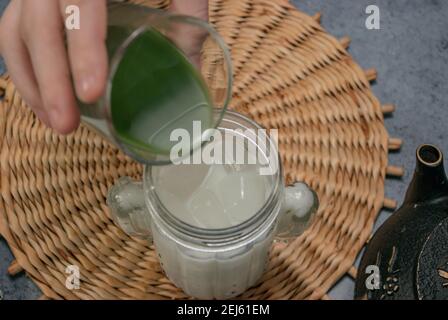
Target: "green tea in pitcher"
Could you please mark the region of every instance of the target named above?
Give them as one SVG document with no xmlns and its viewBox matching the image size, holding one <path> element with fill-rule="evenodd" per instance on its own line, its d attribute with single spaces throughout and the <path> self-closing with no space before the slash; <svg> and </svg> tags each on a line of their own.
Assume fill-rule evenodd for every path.
<svg viewBox="0 0 448 320">
<path fill-rule="evenodd" d="M 123 144 L 160 154 L 169 154 L 171 147 L 178 141 L 170 141 L 170 134 L 175 129 L 185 129 L 192 135 L 193 121 L 200 121 L 202 129 L 205 130 L 213 126 L 213 108 L 206 85 L 200 74 L 184 54 L 169 40 L 159 32 L 153 29 L 148 29 L 135 38 L 126 49 L 112 79 L 111 96 L 111 118 L 115 131 Z M 109 52 L 115 52 L 114 44 L 121 43 L 121 35 L 125 36 L 129 34 L 124 28 L 111 26 L 108 31 Z"/>
</svg>

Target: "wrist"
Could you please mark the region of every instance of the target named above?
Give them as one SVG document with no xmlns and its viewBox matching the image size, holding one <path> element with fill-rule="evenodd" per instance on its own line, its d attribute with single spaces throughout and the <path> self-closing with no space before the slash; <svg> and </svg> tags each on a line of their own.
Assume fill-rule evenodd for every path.
<svg viewBox="0 0 448 320">
<path fill-rule="evenodd" d="M 187 1 L 181 0 L 173 0 L 170 7 L 170 11 L 180 14 L 187 15 L 191 16 L 208 21 L 209 15 L 209 4 L 208 0 L 191 0 Z"/>
</svg>

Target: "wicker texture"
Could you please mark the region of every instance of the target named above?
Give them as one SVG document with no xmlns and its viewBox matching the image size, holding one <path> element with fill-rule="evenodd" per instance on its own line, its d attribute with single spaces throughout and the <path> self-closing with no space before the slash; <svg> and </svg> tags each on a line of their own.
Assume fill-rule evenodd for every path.
<svg viewBox="0 0 448 320">
<path fill-rule="evenodd" d="M 269 299 L 328 299 L 327 292 L 345 272 L 355 277 L 357 271 L 352 266 L 357 255 L 370 236 L 375 219 L 382 206 L 394 207 L 394 201 L 383 198 L 385 174 L 402 175 L 401 168 L 387 166 L 388 149 L 399 149 L 400 140 L 389 138 L 384 126 L 383 112 L 393 112 L 393 106 L 382 107 L 371 91 L 369 83 L 375 76 L 375 71 L 364 72 L 345 51 L 349 38 L 339 41 L 326 33 L 319 24 L 318 18 L 305 15 L 286 2 L 277 0 L 212 0 L 210 6 L 210 18 L 231 49 L 235 73 L 235 84 L 232 108 L 249 116 L 267 128 L 278 128 L 281 155 L 288 183 L 303 179 L 319 193 L 321 206 L 312 226 L 304 235 L 289 244 L 277 243 L 273 245 L 268 269 L 259 285 L 242 294 L 244 298 Z M 154 250 L 146 242 L 128 237 L 111 222 L 105 202 L 107 191 L 117 178 L 128 175 L 137 178 L 141 176 L 142 168 L 83 126 L 67 138 L 58 136 L 38 121 L 18 95 L 12 82 L 6 77 L 0 80 L 6 98 L 0 108 L 0 163 L 1 169 L 0 232 L 9 244 L 17 260 L 9 269 L 12 274 L 23 268 L 49 298 L 88 299 L 109 299 L 188 298 L 164 276 Z M 65 270 L 68 265 L 81 266 L 81 289 L 70 291 L 65 287 L 66 275 Z M 148 1 L 158 7 L 167 7 L 167 1 Z"/>
</svg>

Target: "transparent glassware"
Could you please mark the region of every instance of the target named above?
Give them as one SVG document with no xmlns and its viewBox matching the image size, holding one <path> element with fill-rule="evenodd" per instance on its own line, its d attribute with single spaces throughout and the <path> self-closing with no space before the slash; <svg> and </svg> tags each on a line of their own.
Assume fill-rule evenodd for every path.
<svg viewBox="0 0 448 320">
<path fill-rule="evenodd" d="M 275 156 L 269 158 L 269 168 L 276 168 L 267 180 L 269 186 L 264 203 L 258 211 L 239 224 L 224 228 L 202 228 L 186 223 L 167 209 L 168 203 L 162 201 L 158 194 L 157 171 L 159 167 L 146 166 L 142 182 L 136 182 L 127 177 L 121 178 L 109 192 L 107 200 L 111 215 L 117 225 L 130 235 L 145 239 L 154 243 L 163 269 L 172 282 L 193 297 L 204 299 L 228 299 L 238 295 L 257 283 L 264 272 L 267 262 L 269 250 L 274 239 L 283 240 L 297 237 L 305 231 L 318 207 L 318 196 L 305 183 L 299 182 L 289 187 L 285 187 L 280 161 L 275 143 L 268 141 L 271 145 L 270 152 Z M 227 111 L 218 128 L 220 131 L 239 130 L 245 134 L 245 138 L 252 139 L 247 129 L 261 129 L 255 122 L 237 113 Z M 223 193 L 232 191 L 222 188 Z"/>
<path fill-rule="evenodd" d="M 230 54 L 225 43 L 217 32 L 206 22 L 192 17 L 179 15 L 134 4 L 111 2 L 108 6 L 108 35 L 106 41 L 109 58 L 109 72 L 107 86 L 104 96 L 94 104 L 84 104 L 80 102 L 81 119 L 84 124 L 101 135 L 124 151 L 129 156 L 142 163 L 154 165 L 172 163 L 172 155 L 150 144 L 137 143 L 133 140 L 127 139 L 117 129 L 117 118 L 126 118 L 130 115 L 113 114 L 114 103 L 128 105 L 137 109 L 139 104 L 145 103 L 156 109 L 160 109 L 159 113 L 142 122 L 142 127 L 150 128 L 159 141 L 169 140 L 170 128 L 182 127 L 181 122 L 184 116 L 187 125 L 205 107 L 201 105 L 195 107 L 188 104 L 191 92 L 196 92 L 189 87 L 183 87 L 175 73 L 175 66 L 172 76 L 166 74 L 152 82 L 159 84 L 158 89 L 145 86 L 145 77 L 156 77 L 160 75 L 146 70 L 152 67 L 149 54 L 148 61 L 141 59 L 142 55 L 135 54 L 137 49 L 149 32 L 162 43 L 161 48 L 165 48 L 167 53 L 180 52 L 179 58 L 186 60 L 180 67 L 191 68 L 191 73 L 198 86 L 203 86 L 207 101 L 206 106 L 211 108 L 210 118 L 202 119 L 202 130 L 199 137 L 191 145 L 191 153 L 202 144 L 202 135 L 208 128 L 216 128 L 227 108 L 231 97 L 232 79 L 232 68 Z M 163 92 L 153 92 L 158 99 L 146 101 L 148 91 L 166 88 Z M 140 89 L 126 96 L 126 90 L 131 88 L 130 82 L 134 82 Z M 180 63 L 171 60 L 169 54 L 164 62 L 169 68 L 171 63 Z M 171 109 L 157 105 L 163 103 L 175 106 Z M 119 74 L 123 81 L 114 85 Z M 134 56 L 139 56 L 140 61 L 131 61 Z M 159 52 L 159 58 L 164 55 Z M 216 110 L 222 110 L 219 114 Z M 131 55 L 130 50 L 134 50 Z M 153 54 L 157 54 L 157 49 Z"/>
</svg>

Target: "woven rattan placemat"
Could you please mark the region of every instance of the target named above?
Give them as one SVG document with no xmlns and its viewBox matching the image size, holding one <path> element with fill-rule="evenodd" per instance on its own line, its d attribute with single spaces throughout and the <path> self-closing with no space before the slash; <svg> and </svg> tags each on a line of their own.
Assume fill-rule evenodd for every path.
<svg viewBox="0 0 448 320">
<path fill-rule="evenodd" d="M 243 298 L 298 299 L 325 299 L 330 288 L 345 274 L 356 275 L 356 269 L 352 266 L 357 255 L 370 236 L 376 216 L 383 206 L 393 208 L 396 202 L 384 198 L 384 182 L 386 174 L 401 175 L 403 169 L 387 165 L 388 150 L 400 148 L 400 139 L 390 139 L 384 127 L 383 113 L 393 111 L 393 105 L 382 106 L 370 89 L 369 80 L 375 79 L 375 70 L 363 71 L 346 51 L 350 38 L 337 40 L 324 31 L 319 22 L 319 14 L 312 18 L 298 11 L 286 1 L 272 0 L 211 0 L 210 19 L 230 46 L 234 63 L 235 81 L 232 108 L 249 116 L 267 128 L 278 128 L 280 148 L 287 181 L 304 180 L 318 192 L 321 206 L 312 226 L 304 235 L 289 244 L 277 243 L 273 245 L 268 269 L 260 285 L 247 291 Z M 0 164 L 1 168 L 0 231 L 17 259 L 8 270 L 12 274 L 25 270 L 48 298 L 88 299 L 145 298 L 188 298 L 164 276 L 153 248 L 146 243 L 127 236 L 111 222 L 105 202 L 107 190 L 119 176 L 141 176 L 141 166 L 133 162 L 83 126 L 68 137 L 58 136 L 38 121 L 18 95 L 12 82 L 5 76 L 0 83 L 5 98 L 0 108 Z M 67 265 L 81 266 L 81 289 L 70 291 L 65 287 Z M 149 1 L 153 6 L 166 7 L 167 1 Z"/>
</svg>

